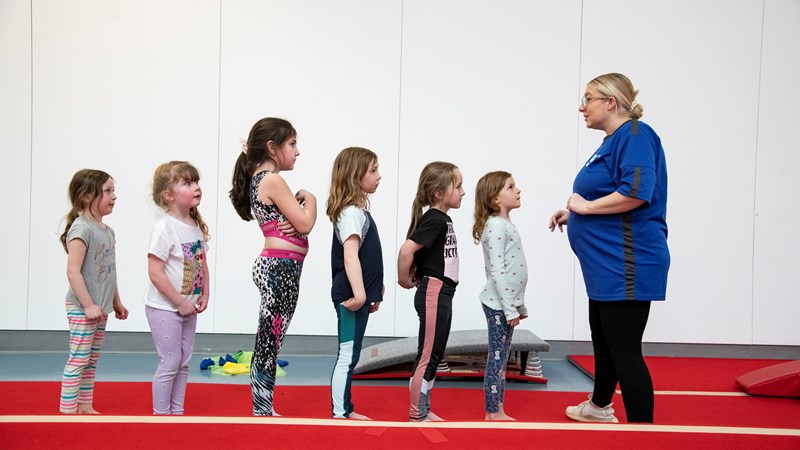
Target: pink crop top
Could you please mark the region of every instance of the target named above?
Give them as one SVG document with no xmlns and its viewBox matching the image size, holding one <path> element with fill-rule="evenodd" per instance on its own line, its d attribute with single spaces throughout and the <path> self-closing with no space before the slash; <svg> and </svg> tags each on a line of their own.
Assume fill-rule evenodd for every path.
<svg viewBox="0 0 800 450">
<path fill-rule="evenodd" d="M 265 237 L 275 237 L 291 243 L 299 247 L 308 248 L 308 238 L 306 234 L 299 234 L 295 236 L 288 236 L 282 233 L 277 227 L 279 223 L 287 221 L 284 215 L 275 204 L 266 205 L 258 199 L 258 188 L 263 177 L 270 172 L 265 170 L 254 175 L 251 180 L 250 189 L 250 201 L 253 212 Z"/>
</svg>

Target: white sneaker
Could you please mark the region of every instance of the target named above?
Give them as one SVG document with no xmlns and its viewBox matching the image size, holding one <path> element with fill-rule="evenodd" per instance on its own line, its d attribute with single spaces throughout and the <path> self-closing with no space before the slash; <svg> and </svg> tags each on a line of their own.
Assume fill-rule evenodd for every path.
<svg viewBox="0 0 800 450">
<path fill-rule="evenodd" d="M 591 422 L 614 423 L 618 423 L 618 419 L 614 415 L 614 410 L 610 404 L 602 408 L 598 407 L 591 402 L 591 393 L 589 399 L 576 406 L 571 406 L 566 408 L 566 414 L 570 419 L 581 422 Z"/>
</svg>

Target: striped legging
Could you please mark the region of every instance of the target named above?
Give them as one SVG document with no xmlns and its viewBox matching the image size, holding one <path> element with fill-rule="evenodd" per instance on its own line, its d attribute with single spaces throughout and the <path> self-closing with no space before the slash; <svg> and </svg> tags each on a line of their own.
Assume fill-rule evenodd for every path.
<svg viewBox="0 0 800 450">
<path fill-rule="evenodd" d="M 103 344 L 108 315 L 103 315 L 101 319 L 89 320 L 81 310 L 75 306 L 68 298 L 65 303 L 70 332 L 70 354 L 63 373 L 60 403 L 60 412 L 65 413 L 76 413 L 79 404 L 91 404 L 93 400 L 95 373 L 100 350 Z"/>
</svg>

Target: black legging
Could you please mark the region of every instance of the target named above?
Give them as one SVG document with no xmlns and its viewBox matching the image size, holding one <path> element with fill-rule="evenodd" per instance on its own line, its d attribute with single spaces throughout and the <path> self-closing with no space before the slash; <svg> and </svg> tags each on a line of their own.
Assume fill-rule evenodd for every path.
<svg viewBox="0 0 800 450">
<path fill-rule="evenodd" d="M 599 301 L 589 300 L 589 317 L 595 361 L 595 382 L 592 401 L 597 407 L 604 407 L 610 403 L 618 382 L 620 386 L 627 415 L 628 422 L 653 422 L 654 398 L 652 381 L 641 351 L 642 337 L 648 319 L 651 301 Z"/>
</svg>

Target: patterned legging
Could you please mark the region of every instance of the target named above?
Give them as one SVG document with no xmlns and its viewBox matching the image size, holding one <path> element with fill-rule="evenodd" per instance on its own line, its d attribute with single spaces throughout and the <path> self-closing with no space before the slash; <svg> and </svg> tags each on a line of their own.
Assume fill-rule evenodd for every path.
<svg viewBox="0 0 800 450">
<path fill-rule="evenodd" d="M 485 403 L 485 411 L 491 413 L 497 413 L 504 402 L 504 391 L 507 361 L 514 328 L 508 325 L 504 312 L 500 310 L 494 310 L 481 303 L 482 308 L 486 317 L 488 330 L 488 347 L 487 362 L 484 377 Z"/>
<path fill-rule="evenodd" d="M 304 262 L 288 258 L 278 258 L 261 256 L 256 261 L 253 268 L 253 280 L 261 294 L 258 326 L 250 373 L 253 404 L 253 414 L 257 416 L 269 416 L 273 414 L 273 395 L 275 380 L 277 357 L 297 304 L 299 293 L 299 282 Z"/>
<path fill-rule="evenodd" d="M 100 319 L 89 320 L 83 312 L 68 299 L 65 303 L 70 332 L 70 354 L 63 373 L 60 403 L 60 412 L 65 413 L 76 413 L 79 404 L 92 404 L 93 398 L 96 366 L 103 343 L 107 321 L 107 315 L 103 315 Z"/>
</svg>

